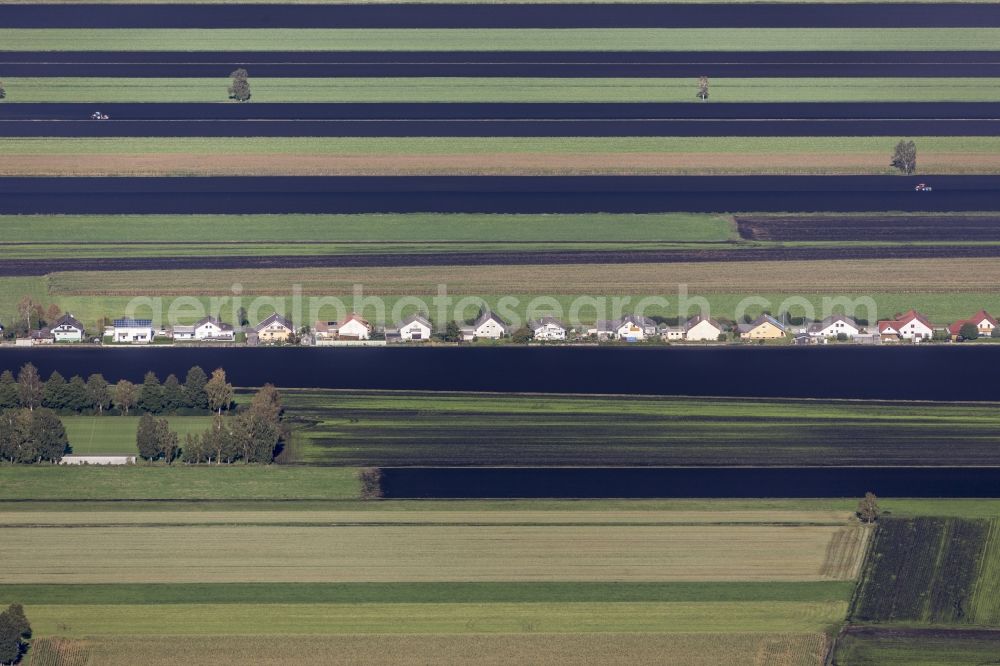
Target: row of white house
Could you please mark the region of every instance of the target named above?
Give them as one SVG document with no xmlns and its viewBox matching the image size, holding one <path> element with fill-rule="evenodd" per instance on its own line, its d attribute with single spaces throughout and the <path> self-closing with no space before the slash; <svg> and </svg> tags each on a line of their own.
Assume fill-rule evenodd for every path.
<svg viewBox="0 0 1000 666">
<path fill-rule="evenodd" d="M 879 321 L 871 332 L 848 316 L 836 315 L 795 330 L 769 315 L 762 315 L 752 322 L 736 326 L 735 331 L 742 340 L 772 340 L 793 336 L 798 342 L 837 339 L 873 342 L 914 341 L 931 340 L 936 329 L 925 316 L 913 309 L 893 319 Z M 602 340 L 642 341 L 657 338 L 672 341 L 704 342 L 726 339 L 726 328 L 714 319 L 697 315 L 678 327 L 663 326 L 643 315 L 628 314 L 616 320 L 601 320 L 585 331 L 586 335 Z M 231 342 L 235 340 L 234 327 L 212 317 L 206 317 L 192 325 L 157 330 L 150 319 L 117 318 L 104 332 L 105 338 L 117 343 L 151 343 L 155 337 L 171 338 L 176 341 Z M 321 321 L 314 324 L 312 334 L 317 344 L 339 341 L 363 341 L 372 338 L 374 326 L 355 313 L 341 321 Z M 83 325 L 69 313 L 59 318 L 50 329 L 37 330 L 26 341 L 29 345 L 50 342 L 80 342 L 86 337 Z M 511 325 L 491 311 L 485 311 L 473 324 L 458 328 L 462 340 L 499 339 L 512 335 Z M 292 323 L 281 315 L 273 314 L 248 331 L 253 343 L 286 343 L 297 335 Z M 386 341 L 426 341 L 432 337 L 433 326 L 425 316 L 414 314 L 385 331 Z M 954 323 L 941 331 L 954 340 L 961 339 L 963 327 L 973 326 L 980 337 L 992 336 L 998 325 L 998 321 L 982 309 L 971 317 Z M 558 318 L 542 317 L 529 322 L 528 328 L 535 341 L 566 341 L 570 331 Z"/>
</svg>

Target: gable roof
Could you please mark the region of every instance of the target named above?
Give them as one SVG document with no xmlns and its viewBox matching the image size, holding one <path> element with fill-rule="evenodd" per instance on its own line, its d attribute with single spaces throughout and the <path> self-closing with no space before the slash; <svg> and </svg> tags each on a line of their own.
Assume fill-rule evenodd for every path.
<svg viewBox="0 0 1000 666">
<path fill-rule="evenodd" d="M 706 322 L 721 332 L 723 328 L 715 319 L 707 318 L 701 315 L 697 315 L 689 320 L 683 326 L 684 331 L 687 332 L 702 322 Z"/>
<path fill-rule="evenodd" d="M 649 328 L 656 328 L 657 326 L 656 322 L 646 316 L 633 314 L 626 314 L 621 319 L 616 321 L 614 325 L 615 329 L 618 329 L 627 324 L 632 324 L 644 329 Z"/>
<path fill-rule="evenodd" d="M 490 320 L 494 321 L 505 331 L 508 327 L 508 323 L 496 315 L 490 310 L 486 310 L 472 326 L 473 329 L 478 329 Z"/>
<path fill-rule="evenodd" d="M 77 329 L 82 332 L 84 331 L 84 326 L 69 313 L 63 315 L 53 324 L 52 328 L 57 328 L 64 325 L 70 326 Z"/>
<path fill-rule="evenodd" d="M 116 328 L 152 328 L 152 320 L 148 319 L 135 319 L 123 318 L 121 319 L 117 319 L 113 321 L 113 326 Z"/>
<path fill-rule="evenodd" d="M 749 332 L 767 323 L 769 323 L 782 332 L 786 332 L 786 328 L 783 324 L 773 317 L 767 314 L 763 314 L 749 324 L 740 324 L 737 329 L 741 332 Z"/>
<path fill-rule="evenodd" d="M 530 321 L 528 327 L 533 331 L 546 326 L 551 325 L 555 326 L 566 331 L 565 325 L 557 318 L 549 316 L 544 316 Z"/>
<path fill-rule="evenodd" d="M 223 323 L 218 319 L 208 316 L 195 323 L 193 327 L 195 329 L 199 328 L 209 323 L 211 323 L 218 327 L 222 331 L 229 331 L 233 330 L 233 326 Z"/>
<path fill-rule="evenodd" d="M 816 322 L 809 326 L 808 331 L 810 332 L 817 333 L 833 325 L 838 322 L 842 322 L 860 331 L 861 328 L 856 321 L 851 318 L 840 314 L 827 317 L 820 322 Z"/>
<path fill-rule="evenodd" d="M 370 323 L 359 315 L 355 313 L 351 313 L 337 326 L 338 330 L 350 322 L 355 321 L 363 325 L 365 328 L 370 329 L 372 328 Z"/>
<path fill-rule="evenodd" d="M 254 330 L 259 333 L 272 324 L 276 323 L 286 328 L 290 331 L 294 330 L 290 321 L 277 313 L 274 313 L 255 326 Z"/>
<path fill-rule="evenodd" d="M 948 328 L 948 330 L 951 335 L 959 335 L 961 327 L 966 324 L 972 324 L 977 326 L 984 320 L 988 321 L 992 326 L 996 327 L 998 324 L 997 320 L 990 315 L 985 310 L 981 310 L 968 319 L 958 321 L 952 324 Z"/>
<path fill-rule="evenodd" d="M 418 313 L 409 316 L 405 318 L 399 323 L 398 327 L 402 328 L 416 322 L 429 329 L 433 328 L 431 322 L 424 316 Z"/>
<path fill-rule="evenodd" d="M 883 320 L 878 322 L 878 328 L 880 333 L 884 332 L 886 329 L 891 328 L 897 331 L 913 321 L 917 321 L 927 328 L 933 331 L 933 326 L 925 316 L 915 310 L 911 309 L 902 315 L 897 319 L 893 320 Z"/>
</svg>

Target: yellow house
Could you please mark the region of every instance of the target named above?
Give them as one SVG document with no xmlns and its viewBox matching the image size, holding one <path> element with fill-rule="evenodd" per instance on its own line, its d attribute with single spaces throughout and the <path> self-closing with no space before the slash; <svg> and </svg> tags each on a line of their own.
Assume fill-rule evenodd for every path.
<svg viewBox="0 0 1000 666">
<path fill-rule="evenodd" d="M 275 313 L 258 324 L 254 329 L 261 344 L 278 343 L 285 342 L 293 335 L 294 331 L 292 324 L 285 318 Z"/>
<path fill-rule="evenodd" d="M 757 340 L 780 339 L 786 337 L 786 332 L 785 328 L 779 321 L 768 315 L 762 315 L 751 324 L 741 324 L 739 327 L 740 338 L 744 340 Z"/>
</svg>

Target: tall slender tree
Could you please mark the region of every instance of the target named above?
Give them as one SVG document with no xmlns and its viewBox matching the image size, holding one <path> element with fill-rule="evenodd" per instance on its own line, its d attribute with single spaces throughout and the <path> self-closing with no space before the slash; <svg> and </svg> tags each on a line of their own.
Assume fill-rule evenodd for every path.
<svg viewBox="0 0 1000 666">
<path fill-rule="evenodd" d="M 44 393 L 44 385 L 34 365 L 27 363 L 19 371 L 17 380 L 18 384 L 18 388 L 19 402 L 21 406 L 31 410 L 41 405 L 42 400 Z"/>
<path fill-rule="evenodd" d="M 138 389 L 132 382 L 122 379 L 115 386 L 112 399 L 115 406 L 123 415 L 128 415 L 131 408 L 135 406 L 138 398 Z"/>
<path fill-rule="evenodd" d="M 208 377 L 200 366 L 194 366 L 187 372 L 184 387 L 186 405 L 194 409 L 208 409 L 208 396 L 206 392 L 205 387 L 208 381 Z"/>
<path fill-rule="evenodd" d="M 163 389 L 158 378 L 154 372 L 147 372 L 140 390 L 138 400 L 138 406 L 142 411 L 150 413 L 157 414 L 164 410 L 164 400 Z"/>
<path fill-rule="evenodd" d="M 170 374 L 163 383 L 162 390 L 162 408 L 164 412 L 172 413 L 186 406 L 186 402 L 184 389 L 175 374 Z"/>
<path fill-rule="evenodd" d="M 0 410 L 14 408 L 19 406 L 18 387 L 13 374 L 10 370 L 4 370 L 0 375 Z"/>
<path fill-rule="evenodd" d="M 54 371 L 45 383 L 43 393 L 43 406 L 52 409 L 62 409 L 66 407 L 67 397 L 66 384 L 66 380 L 58 371 Z"/>
<path fill-rule="evenodd" d="M 89 400 L 92 407 L 99 415 L 103 414 L 111 404 L 112 398 L 108 383 L 101 374 L 93 374 L 88 377 L 86 388 Z"/>
<path fill-rule="evenodd" d="M 207 383 L 205 387 L 210 409 L 220 415 L 223 409 L 228 409 L 232 403 L 234 394 L 232 385 L 227 382 L 225 371 L 221 367 L 213 371 L 211 379 Z"/>
</svg>

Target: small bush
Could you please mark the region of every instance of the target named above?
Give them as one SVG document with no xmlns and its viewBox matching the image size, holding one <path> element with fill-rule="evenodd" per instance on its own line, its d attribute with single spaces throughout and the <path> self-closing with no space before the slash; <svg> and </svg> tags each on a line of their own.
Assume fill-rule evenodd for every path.
<svg viewBox="0 0 1000 666">
<path fill-rule="evenodd" d="M 360 493 L 361 499 L 379 499 L 383 497 L 382 480 L 382 474 L 381 469 L 374 467 L 360 469 L 358 473 L 358 477 L 361 486 Z"/>
</svg>

